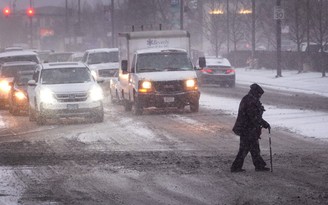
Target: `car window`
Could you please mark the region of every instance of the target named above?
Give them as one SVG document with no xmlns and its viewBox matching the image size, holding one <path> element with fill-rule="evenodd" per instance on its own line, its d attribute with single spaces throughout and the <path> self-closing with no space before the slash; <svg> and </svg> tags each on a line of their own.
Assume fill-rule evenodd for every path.
<svg viewBox="0 0 328 205">
<path fill-rule="evenodd" d="M 58 68 L 56 69 L 46 69 L 42 70 L 41 75 L 41 83 L 44 84 L 62 84 L 79 83 L 83 83 L 92 81 L 92 77 L 91 74 L 87 68 Z"/>
<path fill-rule="evenodd" d="M 88 64 L 94 64 L 105 63 L 114 62 L 118 62 L 118 52 L 97 52 L 95 53 L 90 53 L 88 61 Z"/>
<path fill-rule="evenodd" d="M 39 58 L 35 55 L 24 55 L 20 56 L 9 56 L 0 58 L 0 64 L 2 64 L 6 62 L 23 61 L 29 61 L 37 63 L 40 63 Z"/>
<path fill-rule="evenodd" d="M 28 70 L 34 71 L 36 69 L 36 65 L 20 65 L 18 66 L 2 66 L 1 71 L 1 76 L 4 77 L 14 77 L 17 73 L 17 72 L 21 71 Z"/>
</svg>

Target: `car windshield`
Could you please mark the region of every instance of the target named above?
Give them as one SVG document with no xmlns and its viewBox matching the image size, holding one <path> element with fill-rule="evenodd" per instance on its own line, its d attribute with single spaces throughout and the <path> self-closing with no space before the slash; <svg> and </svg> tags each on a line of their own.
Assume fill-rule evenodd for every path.
<svg viewBox="0 0 328 205">
<path fill-rule="evenodd" d="M 55 54 L 50 54 L 48 57 L 48 62 L 64 62 L 68 61 L 70 57 L 73 54 L 71 53 L 57 53 Z"/>
<path fill-rule="evenodd" d="M 83 67 L 79 68 L 67 68 L 47 69 L 43 70 L 41 74 L 41 83 L 44 84 L 62 84 L 79 83 L 83 83 L 92 81 L 92 77 L 91 74 L 87 68 Z"/>
<path fill-rule="evenodd" d="M 2 64 L 6 62 L 23 61 L 29 61 L 37 63 L 39 63 L 39 60 L 37 56 L 35 55 L 23 55 L 21 56 L 9 56 L 0 58 L 0 64 Z"/>
<path fill-rule="evenodd" d="M 137 72 L 147 72 L 166 71 L 184 71 L 193 70 L 192 64 L 187 55 L 187 53 L 181 53 L 171 52 L 169 53 L 152 53 L 142 54 L 138 55 L 138 57 L 136 67 Z"/>
<path fill-rule="evenodd" d="M 118 62 L 118 52 L 98 52 L 96 53 L 92 53 L 89 55 L 88 64 L 94 64 L 105 63 L 114 62 Z"/>
<path fill-rule="evenodd" d="M 17 73 L 17 72 L 21 71 L 25 71 L 29 70 L 33 71 L 35 70 L 37 65 L 19 65 L 15 66 L 2 66 L 1 71 L 1 76 L 4 77 L 14 77 Z"/>
</svg>

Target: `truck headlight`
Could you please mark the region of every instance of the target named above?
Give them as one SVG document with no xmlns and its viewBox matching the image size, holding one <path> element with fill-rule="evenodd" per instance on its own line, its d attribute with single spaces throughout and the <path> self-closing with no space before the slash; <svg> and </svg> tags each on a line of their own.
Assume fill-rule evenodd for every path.
<svg viewBox="0 0 328 205">
<path fill-rule="evenodd" d="M 55 100 L 54 94 L 51 90 L 47 88 L 44 88 L 40 90 L 40 102 L 47 103 L 52 103 L 56 102 L 56 98 Z"/>
<path fill-rule="evenodd" d="M 197 90 L 198 89 L 197 80 L 193 79 L 190 79 L 185 81 L 185 85 L 188 90 Z"/>
<path fill-rule="evenodd" d="M 138 91 L 144 93 L 151 92 L 153 90 L 152 85 L 153 84 L 149 81 L 142 81 L 140 84 Z"/>
<path fill-rule="evenodd" d="M 98 86 L 95 86 L 90 90 L 89 95 L 90 93 L 90 98 L 92 101 L 96 101 L 103 100 L 103 96 L 104 98 L 102 88 Z"/>
</svg>

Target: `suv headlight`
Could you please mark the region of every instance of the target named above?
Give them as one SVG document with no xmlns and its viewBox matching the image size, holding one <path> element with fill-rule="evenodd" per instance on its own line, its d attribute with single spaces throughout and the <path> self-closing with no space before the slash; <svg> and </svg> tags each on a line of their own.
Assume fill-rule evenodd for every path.
<svg viewBox="0 0 328 205">
<path fill-rule="evenodd" d="M 27 99 L 27 98 L 24 92 L 20 91 L 15 91 L 14 95 L 16 99 L 21 100 L 23 100 Z"/>
<path fill-rule="evenodd" d="M 94 88 L 93 86 L 89 92 L 90 98 L 92 101 L 96 101 L 103 100 L 103 92 L 102 88 L 98 86 L 94 86 Z"/>
<path fill-rule="evenodd" d="M 47 88 L 44 88 L 40 90 L 40 102 L 47 103 L 52 103 L 56 102 L 56 98 L 55 100 L 54 94 L 51 90 Z"/>
</svg>

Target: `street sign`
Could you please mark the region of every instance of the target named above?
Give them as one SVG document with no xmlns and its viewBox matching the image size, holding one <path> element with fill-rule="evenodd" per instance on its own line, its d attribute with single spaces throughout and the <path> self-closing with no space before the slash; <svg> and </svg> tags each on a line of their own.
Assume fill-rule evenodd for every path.
<svg viewBox="0 0 328 205">
<path fill-rule="evenodd" d="M 274 9 L 274 19 L 276 20 L 280 20 L 284 19 L 284 9 L 279 6 L 275 6 Z"/>
</svg>

